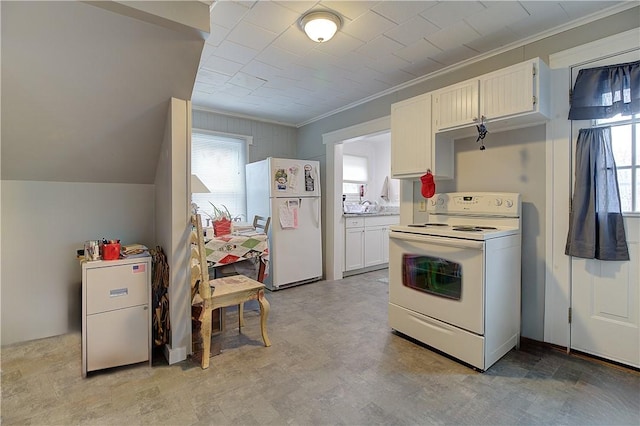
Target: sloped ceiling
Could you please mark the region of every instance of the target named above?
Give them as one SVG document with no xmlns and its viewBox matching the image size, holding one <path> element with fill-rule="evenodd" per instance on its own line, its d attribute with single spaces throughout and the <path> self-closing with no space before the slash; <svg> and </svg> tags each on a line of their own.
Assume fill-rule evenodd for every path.
<svg viewBox="0 0 640 426">
<path fill-rule="evenodd" d="M 159 25 L 157 21 L 140 19 L 144 12 L 126 15 L 85 2 L 13 2 L 1 1 L 2 91 L 1 174 L 2 180 L 22 180 L 117 183 L 152 183 L 163 137 L 170 98 L 190 99 L 204 42 L 202 31 L 181 31 L 186 25 Z M 208 23 L 208 6 L 202 3 L 189 2 L 200 5 Z"/>
</svg>

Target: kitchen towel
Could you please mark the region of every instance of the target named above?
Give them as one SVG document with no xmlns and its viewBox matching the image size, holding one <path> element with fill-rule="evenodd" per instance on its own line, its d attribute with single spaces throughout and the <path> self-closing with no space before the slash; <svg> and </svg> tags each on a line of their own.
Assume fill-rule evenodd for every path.
<svg viewBox="0 0 640 426">
<path fill-rule="evenodd" d="M 389 201 L 389 178 L 387 175 L 383 183 L 381 194 L 381 198 L 386 201 Z"/>
</svg>

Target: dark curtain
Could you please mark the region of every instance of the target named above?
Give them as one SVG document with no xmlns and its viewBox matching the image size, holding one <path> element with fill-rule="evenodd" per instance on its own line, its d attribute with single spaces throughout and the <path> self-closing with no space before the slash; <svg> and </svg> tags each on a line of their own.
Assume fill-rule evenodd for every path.
<svg viewBox="0 0 640 426">
<path fill-rule="evenodd" d="M 575 83 L 571 98 L 571 106 L 568 119 L 573 120 L 581 120 L 609 118 L 618 114 L 627 115 L 640 113 L 640 61 L 630 63 L 601 67 L 580 70 Z"/>
<path fill-rule="evenodd" d="M 629 260 L 628 250 L 621 208 L 616 169 L 611 144 L 611 127 L 595 128 L 581 129 L 577 138 L 576 156 L 575 185 L 570 213 L 569 230 L 565 253 L 571 256 L 604 260 Z"/>
</svg>

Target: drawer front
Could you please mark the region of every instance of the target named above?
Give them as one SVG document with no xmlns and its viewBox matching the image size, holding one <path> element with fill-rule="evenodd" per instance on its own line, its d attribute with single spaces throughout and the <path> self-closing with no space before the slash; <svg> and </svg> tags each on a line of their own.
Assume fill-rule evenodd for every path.
<svg viewBox="0 0 640 426">
<path fill-rule="evenodd" d="M 396 225 L 400 223 L 399 215 L 386 215 L 384 216 L 378 216 L 368 217 L 364 218 L 365 225 L 366 227 L 375 226 L 379 226 Z"/>
<path fill-rule="evenodd" d="M 131 364 L 149 360 L 150 342 L 150 327 L 148 306 L 144 305 L 87 316 L 86 360 L 87 364 L 87 371 L 91 371 L 123 365 Z"/>
<path fill-rule="evenodd" d="M 87 315 L 135 306 L 148 304 L 150 293 L 149 283 L 150 269 L 148 261 L 139 263 L 91 269 L 86 270 L 86 293 L 82 296 L 86 298 Z"/>
<path fill-rule="evenodd" d="M 346 218 L 345 219 L 345 227 L 348 228 L 352 228 L 363 227 L 364 225 L 364 218 L 354 217 L 348 217 Z"/>
</svg>

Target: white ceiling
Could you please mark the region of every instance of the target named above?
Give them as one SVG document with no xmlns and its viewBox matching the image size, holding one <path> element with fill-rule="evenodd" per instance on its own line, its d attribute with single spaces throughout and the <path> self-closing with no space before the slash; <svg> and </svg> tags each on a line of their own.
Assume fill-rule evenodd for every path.
<svg viewBox="0 0 640 426">
<path fill-rule="evenodd" d="M 567 28 L 572 22 L 633 6 L 635 2 L 602 1 L 290 1 L 217 1 L 211 5 L 211 31 L 202 54 L 192 98 L 193 106 L 299 126 L 407 83 L 444 68 L 485 54 L 557 28 Z M 326 8 L 337 12 L 344 24 L 333 39 L 320 45 L 308 39 L 298 26 L 298 20 L 306 11 Z"/>
</svg>

